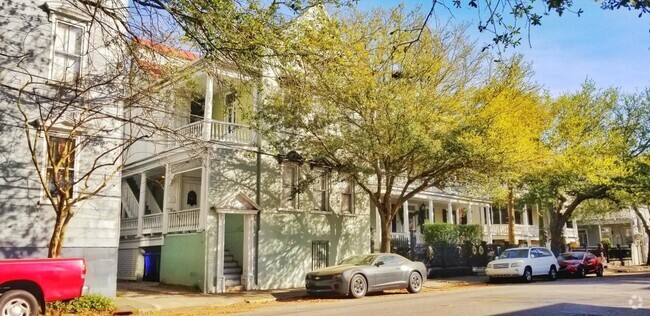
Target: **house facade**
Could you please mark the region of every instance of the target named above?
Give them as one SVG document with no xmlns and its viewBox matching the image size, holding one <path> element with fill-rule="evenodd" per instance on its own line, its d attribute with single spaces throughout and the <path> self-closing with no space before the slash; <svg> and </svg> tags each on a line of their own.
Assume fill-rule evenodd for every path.
<svg viewBox="0 0 650 316">
<path fill-rule="evenodd" d="M 583 216 L 578 219 L 580 225 L 579 236 L 581 246 L 594 247 L 606 239 L 611 243 L 611 247 L 629 249 L 630 253 L 629 264 L 636 265 L 644 264 L 648 256 L 647 251 L 647 247 L 649 240 L 642 223 L 635 212 L 631 209 L 625 209 L 617 212 L 613 212 L 600 215 L 587 216 Z M 646 220 L 650 220 L 650 214 L 647 208 L 641 208 L 640 211 Z"/>
<path fill-rule="evenodd" d="M 108 152 L 123 135 L 117 121 L 107 120 L 102 123 L 105 132 L 97 134 L 96 125 L 80 126 L 76 120 L 85 109 L 98 107 L 120 116 L 119 92 L 102 84 L 95 86 L 114 66 L 119 56 L 114 50 L 119 45 L 107 46 L 105 41 L 120 35 L 98 25 L 98 20 L 107 18 L 101 14 L 91 15 L 93 7 L 74 1 L 25 1 L 0 1 L 0 4 L 0 105 L 0 231 L 0 259 L 13 258 L 46 258 L 55 216 L 53 205 L 47 194 L 60 194 L 51 189 L 54 182 L 64 178 L 75 185 L 66 193 L 76 196 L 85 188 L 95 188 L 104 184 L 105 188 L 96 195 L 71 208 L 74 215 L 67 225 L 62 250 L 62 257 L 83 257 L 87 264 L 86 284 L 92 292 L 115 297 L 119 232 L 120 180 L 112 177 L 110 167 L 97 168 L 92 177 L 84 179 L 85 184 L 77 181 L 96 163 L 108 163 L 118 155 Z M 54 176 L 54 164 L 61 158 L 65 144 L 71 144 L 71 163 L 64 176 L 60 173 Z M 102 1 L 107 8 L 126 7 L 126 1 Z M 78 132 L 70 134 L 71 128 L 78 128 Z M 112 20 L 104 19 L 104 26 Z M 35 146 L 30 151 L 28 143 Z"/>
<path fill-rule="evenodd" d="M 259 136 L 248 125 L 245 113 L 254 110 L 260 97 L 260 89 L 227 65 L 213 66 L 202 59 L 190 63 L 189 78 L 169 84 L 174 110 L 168 121 L 176 129 L 169 135 L 134 146 L 127 157 L 122 179 L 122 207 L 118 278 L 129 280 L 152 280 L 195 287 L 211 294 L 240 289 L 272 289 L 304 286 L 304 274 L 316 268 L 334 264 L 347 256 L 370 251 L 370 217 L 367 197 L 360 193 L 349 177 L 316 162 L 305 161 L 297 152 L 280 153 L 265 149 Z"/>
</svg>

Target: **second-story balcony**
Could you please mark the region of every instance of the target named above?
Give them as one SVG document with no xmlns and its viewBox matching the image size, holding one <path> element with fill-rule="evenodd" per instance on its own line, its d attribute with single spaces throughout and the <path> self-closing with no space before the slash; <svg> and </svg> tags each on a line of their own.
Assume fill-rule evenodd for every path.
<svg viewBox="0 0 650 316">
<path fill-rule="evenodd" d="M 181 139 L 184 138 L 189 138 L 193 140 L 200 140 L 217 142 L 234 144 L 248 146 L 252 146 L 256 144 L 256 140 L 257 134 L 250 126 L 213 120 L 208 121 L 198 121 L 181 127 L 176 129 L 176 137 Z"/>
</svg>

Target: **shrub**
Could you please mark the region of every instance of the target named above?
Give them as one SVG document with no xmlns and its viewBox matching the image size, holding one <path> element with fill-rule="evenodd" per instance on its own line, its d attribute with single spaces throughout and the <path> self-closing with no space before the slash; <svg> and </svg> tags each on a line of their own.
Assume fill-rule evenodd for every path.
<svg viewBox="0 0 650 316">
<path fill-rule="evenodd" d="M 70 314 L 97 313 L 114 311 L 114 304 L 112 299 L 100 295 L 92 294 L 91 295 L 83 296 L 67 302 L 59 301 L 52 302 L 47 304 L 47 310 L 49 315 Z"/>
<path fill-rule="evenodd" d="M 432 245 L 455 244 L 459 242 L 459 232 L 456 225 L 451 224 L 447 223 L 428 223 L 423 225 L 424 237 L 427 244 Z"/>
<path fill-rule="evenodd" d="M 458 231 L 458 235 L 459 243 L 463 244 L 466 243 L 478 243 L 482 241 L 483 233 L 483 229 L 482 225 L 471 224 L 473 225 L 456 225 Z"/>
</svg>

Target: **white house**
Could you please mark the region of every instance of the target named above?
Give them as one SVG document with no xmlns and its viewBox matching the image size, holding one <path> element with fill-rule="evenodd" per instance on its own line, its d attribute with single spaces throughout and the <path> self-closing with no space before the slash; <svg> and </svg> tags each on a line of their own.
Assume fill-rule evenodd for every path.
<svg viewBox="0 0 650 316">
<path fill-rule="evenodd" d="M 123 134 L 116 120 L 105 119 L 101 124 L 102 132 L 97 131 L 98 125 L 76 126 L 77 121 L 84 111 L 100 108 L 116 117 L 120 115 L 120 93 L 110 85 L 102 83 L 109 74 L 113 75 L 119 60 L 119 45 L 107 46 L 106 42 L 118 36 L 116 23 L 101 13 L 93 15 L 94 8 L 91 3 L 74 1 L 0 1 L 0 170 L 0 258 L 46 257 L 55 218 L 53 208 L 39 179 L 39 173 L 47 182 L 55 181 L 51 171 L 53 162 L 47 159 L 46 151 L 61 155 L 60 148 L 68 139 L 73 145 L 73 161 L 68 178 L 76 182 L 70 193 L 76 196 L 86 186 L 78 181 L 83 174 L 93 168 L 93 162 L 108 163 L 118 155 L 110 150 L 116 147 Z M 116 165 L 99 168 L 85 183 L 91 188 L 106 182 L 106 188 L 98 194 L 73 208 L 74 215 L 67 227 L 62 252 L 63 257 L 84 257 L 89 271 L 85 281 L 91 292 L 114 296 L 116 291 L 117 257 L 119 234 L 120 180 L 110 176 Z M 125 7 L 126 0 L 99 1 L 108 8 Z M 37 170 L 27 143 L 37 140 L 33 158 L 39 165 Z M 77 128 L 74 139 L 70 139 L 70 128 Z M 113 29 L 99 27 L 99 20 L 104 26 L 111 25 Z M 45 133 L 50 137 L 49 145 L 44 141 Z M 114 10 L 118 17 L 122 12 Z M 27 130 L 31 138 L 26 137 Z"/>
</svg>

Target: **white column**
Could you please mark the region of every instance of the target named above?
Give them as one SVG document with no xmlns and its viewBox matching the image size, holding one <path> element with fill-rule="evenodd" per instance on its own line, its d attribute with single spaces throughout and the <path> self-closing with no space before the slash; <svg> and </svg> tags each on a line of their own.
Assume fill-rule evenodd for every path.
<svg viewBox="0 0 650 316">
<path fill-rule="evenodd" d="M 492 218 L 493 218 L 492 214 L 492 210 L 491 205 L 489 205 L 487 211 L 487 218 L 486 220 L 488 229 L 488 235 L 487 242 L 491 244 L 492 242 L 493 244 L 492 233 Z"/>
<path fill-rule="evenodd" d="M 145 202 L 146 196 L 146 192 L 147 186 L 146 188 L 147 178 L 146 173 L 140 173 L 140 189 L 139 196 L 137 226 L 137 236 L 142 236 L 143 226 L 143 217 L 145 214 L 146 203 Z"/>
<path fill-rule="evenodd" d="M 429 202 L 428 209 L 428 215 L 429 221 L 430 223 L 434 223 L 435 221 L 434 209 L 433 205 L 433 201 L 434 200 L 430 199 L 427 201 Z"/>
<path fill-rule="evenodd" d="M 199 218 L 199 229 L 205 229 L 206 227 L 207 219 L 208 215 L 208 211 L 210 207 L 209 203 L 209 163 L 210 155 L 205 153 L 205 156 L 202 169 L 201 170 L 201 188 Z"/>
<path fill-rule="evenodd" d="M 404 220 L 402 224 L 403 226 L 403 233 L 409 233 L 409 219 L 408 204 L 408 200 L 403 203 L 403 216 Z"/>
<path fill-rule="evenodd" d="M 473 216 L 472 203 L 468 203 L 467 216 L 467 224 L 472 224 L 473 222 Z"/>
<path fill-rule="evenodd" d="M 450 199 L 448 202 L 447 217 L 448 220 L 446 221 L 449 223 L 454 224 L 453 213 L 452 207 L 452 203 Z"/>
<path fill-rule="evenodd" d="M 242 269 L 241 282 L 245 287 L 246 290 L 252 290 L 255 288 L 254 279 L 255 245 L 254 246 L 255 222 L 256 215 L 251 214 L 243 215 L 244 219 L 244 240 L 243 244 L 244 248 L 243 262 Z"/>
<path fill-rule="evenodd" d="M 599 223 L 597 227 L 598 229 L 598 243 L 600 243 L 602 239 L 602 229 L 600 224 Z"/>
<path fill-rule="evenodd" d="M 486 225 L 485 216 L 485 207 L 483 206 L 479 206 L 479 217 L 480 225 Z"/>
<path fill-rule="evenodd" d="M 165 175 L 164 184 L 162 212 L 163 212 L 162 223 L 162 233 L 163 235 L 167 234 L 168 230 L 168 221 L 169 211 L 167 205 L 168 205 L 169 191 L 171 184 L 171 176 L 169 164 L 165 164 Z"/>
<path fill-rule="evenodd" d="M 216 281 L 216 293 L 221 293 L 225 292 L 224 264 L 225 235 L 225 213 L 217 213 L 217 244 Z"/>
<path fill-rule="evenodd" d="M 212 118 L 213 96 L 213 80 L 212 76 L 208 75 L 207 74 L 205 90 L 204 117 L 203 136 L 205 140 L 210 140 L 211 134 L 211 122 Z"/>
<path fill-rule="evenodd" d="M 524 205 L 523 211 L 522 213 L 523 219 L 522 221 L 525 226 L 526 224 L 526 230 L 528 230 L 528 225 L 532 225 L 528 222 L 528 215 L 529 209 L 528 211 L 527 205 Z"/>
</svg>

